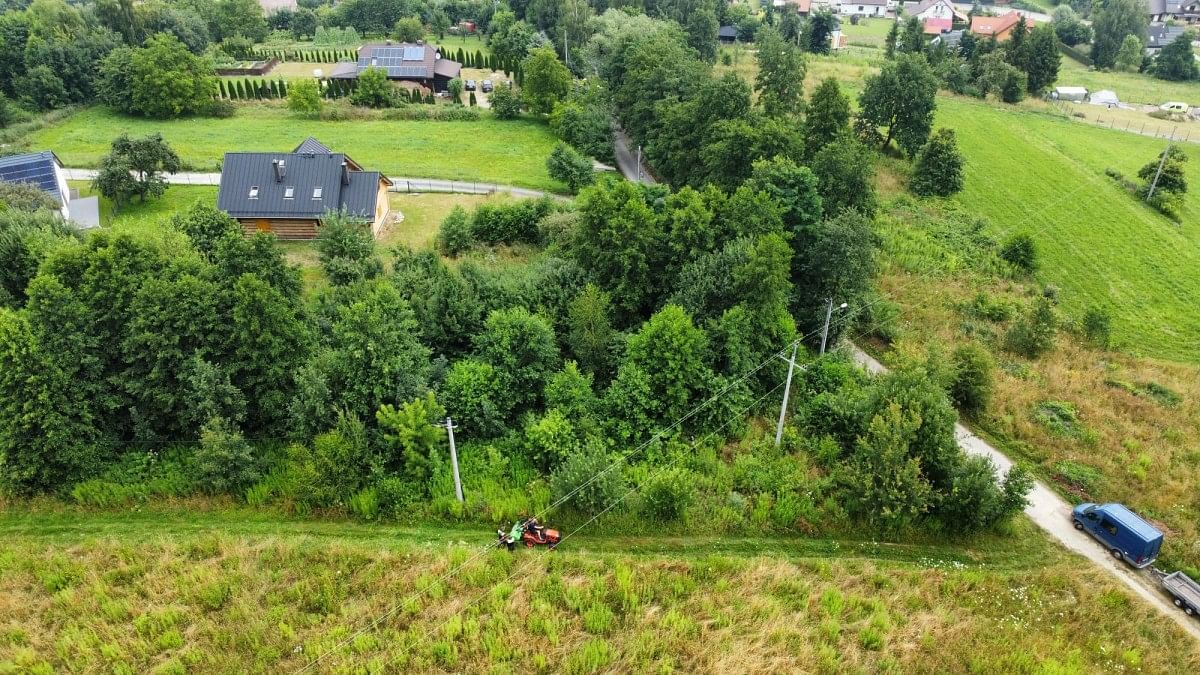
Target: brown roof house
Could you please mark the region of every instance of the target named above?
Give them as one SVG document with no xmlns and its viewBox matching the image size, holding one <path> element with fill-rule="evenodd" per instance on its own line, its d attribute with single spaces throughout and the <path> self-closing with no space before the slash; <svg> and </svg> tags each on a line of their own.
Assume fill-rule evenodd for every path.
<svg viewBox="0 0 1200 675">
<path fill-rule="evenodd" d="M 333 212 L 342 212 L 370 227 L 377 236 L 391 213 L 387 191 L 393 182 L 379 172 L 367 171 L 343 153 L 334 152 L 311 137 L 290 153 L 250 152 L 225 153 L 218 196 L 218 208 L 240 222 L 244 233 L 267 232 L 286 240 L 306 240 L 315 238 L 324 219 Z"/>
<path fill-rule="evenodd" d="M 461 71 L 461 63 L 445 58 L 431 45 L 402 43 L 394 44 L 390 42 L 382 44 L 368 44 L 359 48 L 357 62 L 342 62 L 335 65 L 329 75 L 330 79 L 356 79 L 365 70 L 372 67 L 386 69 L 388 80 L 417 86 L 432 91 L 446 91 L 450 80 L 458 77 Z"/>
<path fill-rule="evenodd" d="M 1017 12 L 1013 11 L 1000 16 L 993 17 L 989 16 L 974 16 L 971 21 L 970 31 L 974 34 L 984 38 L 993 36 L 999 41 L 1003 42 L 1010 38 L 1020 19 L 1021 15 Z M 1026 16 L 1027 30 L 1032 30 L 1036 23 Z"/>
</svg>

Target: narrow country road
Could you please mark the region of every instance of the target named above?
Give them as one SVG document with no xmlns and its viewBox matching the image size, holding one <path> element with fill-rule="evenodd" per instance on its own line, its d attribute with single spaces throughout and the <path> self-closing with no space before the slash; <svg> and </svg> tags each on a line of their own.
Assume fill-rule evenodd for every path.
<svg viewBox="0 0 1200 675">
<path fill-rule="evenodd" d="M 1196 639 L 1200 640 L 1200 622 L 1186 615 L 1170 602 L 1148 570 L 1136 570 L 1115 559 L 1097 542 L 1085 533 L 1074 529 L 1071 518 L 1072 506 L 1044 483 L 1038 480 L 1028 496 L 1029 503 L 1024 514 L 1069 550 L 1083 556 L 1122 582 L 1138 595 L 1172 619 Z M 956 438 L 965 453 L 989 457 L 1004 474 L 1014 465 L 1010 459 L 959 423 L 956 427 Z M 852 357 L 871 373 L 876 374 L 888 371 L 883 365 L 856 346 L 851 345 Z"/>
<path fill-rule="evenodd" d="M 410 177 L 389 177 L 394 183 L 390 191 L 396 193 L 423 193 L 428 192 L 470 194 L 489 194 L 497 192 L 505 192 L 518 197 L 528 197 L 537 198 L 548 195 L 560 199 L 570 198 L 542 191 L 499 184 Z M 172 174 L 165 174 L 165 180 L 170 184 L 186 185 L 219 186 L 221 173 L 180 172 Z M 66 168 L 65 172 L 67 180 L 76 181 L 89 181 L 94 179 L 98 173 L 96 169 Z"/>
<path fill-rule="evenodd" d="M 638 169 L 638 156 L 636 147 L 632 145 L 632 141 L 624 131 L 618 128 L 614 133 L 614 152 L 619 170 L 627 180 L 652 185 L 658 183 L 649 172 L 647 165 L 643 160 L 640 173 Z"/>
</svg>

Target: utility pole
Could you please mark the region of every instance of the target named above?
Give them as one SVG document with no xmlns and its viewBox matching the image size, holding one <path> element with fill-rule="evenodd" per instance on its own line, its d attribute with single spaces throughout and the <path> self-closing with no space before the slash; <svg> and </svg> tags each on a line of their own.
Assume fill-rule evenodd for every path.
<svg viewBox="0 0 1200 675">
<path fill-rule="evenodd" d="M 642 163 L 641 159 L 642 149 L 640 143 L 637 150 L 637 182 L 641 183 L 642 179 Z"/>
<path fill-rule="evenodd" d="M 452 422 L 451 418 L 447 416 L 445 425 L 448 432 L 449 445 L 452 464 L 456 495 L 457 499 L 460 503 L 464 501 L 459 470 L 454 433 L 455 427 Z"/>
<path fill-rule="evenodd" d="M 822 333 L 820 352 L 821 356 L 825 353 L 832 312 L 832 299 L 830 296 L 827 300 L 827 310 Z"/>
<path fill-rule="evenodd" d="M 791 384 L 796 360 L 799 341 L 798 340 L 793 345 L 785 386 L 779 419 L 778 420 L 775 441 L 776 448 L 780 445 L 782 436 L 785 416 L 788 406 Z"/>
<path fill-rule="evenodd" d="M 1172 145 L 1174 133 L 1176 128 L 1173 128 L 1167 145 L 1160 158 L 1160 162 L 1158 166 L 1153 180 L 1148 191 L 1146 199 L 1147 203 L 1151 199 L 1155 191 L 1166 160 Z"/>
</svg>

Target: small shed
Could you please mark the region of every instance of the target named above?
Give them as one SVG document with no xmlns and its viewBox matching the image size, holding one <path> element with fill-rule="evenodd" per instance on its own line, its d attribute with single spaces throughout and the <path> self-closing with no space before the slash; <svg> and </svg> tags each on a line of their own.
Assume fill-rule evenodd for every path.
<svg viewBox="0 0 1200 675">
<path fill-rule="evenodd" d="M 1054 89 L 1051 94 L 1051 98 L 1057 100 L 1075 102 L 1082 102 L 1087 100 L 1089 92 L 1085 87 L 1081 87 L 1061 86 Z"/>
<path fill-rule="evenodd" d="M 1088 102 L 1097 105 L 1102 105 L 1112 107 L 1119 105 L 1120 101 L 1115 92 L 1108 90 L 1101 90 L 1091 94 L 1088 98 Z"/>
<path fill-rule="evenodd" d="M 737 40 L 737 27 L 730 25 L 720 26 L 718 32 L 718 38 L 721 43 L 730 44 Z"/>
</svg>

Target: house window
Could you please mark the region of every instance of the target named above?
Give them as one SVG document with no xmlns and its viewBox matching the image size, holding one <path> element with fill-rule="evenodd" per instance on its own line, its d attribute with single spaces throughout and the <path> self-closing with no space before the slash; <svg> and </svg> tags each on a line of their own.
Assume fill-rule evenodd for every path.
<svg viewBox="0 0 1200 675">
<path fill-rule="evenodd" d="M 294 185 L 285 187 L 284 199 L 294 199 Z"/>
<path fill-rule="evenodd" d="M 323 187 L 314 187 L 313 191 L 312 200 L 321 200 L 323 196 Z"/>
</svg>

